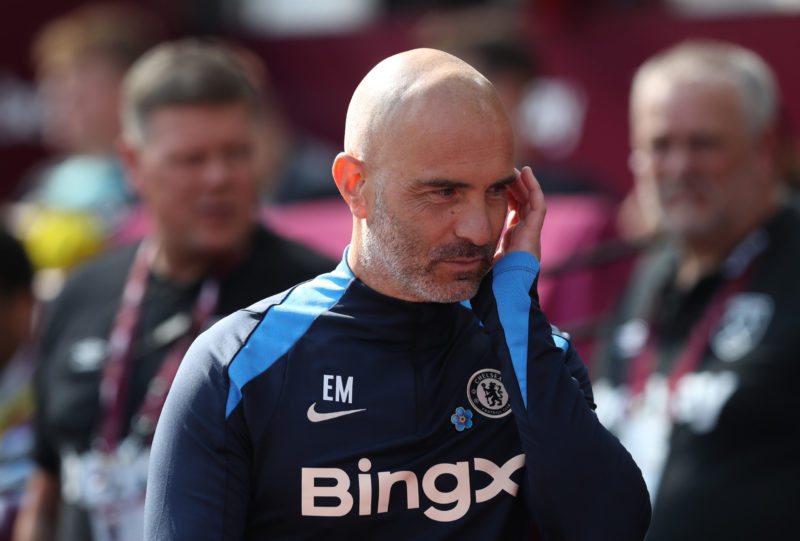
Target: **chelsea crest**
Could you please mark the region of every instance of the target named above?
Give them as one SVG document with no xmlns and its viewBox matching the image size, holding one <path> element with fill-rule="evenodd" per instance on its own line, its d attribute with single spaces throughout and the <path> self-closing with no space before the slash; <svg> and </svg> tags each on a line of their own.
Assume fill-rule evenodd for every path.
<svg viewBox="0 0 800 541">
<path fill-rule="evenodd" d="M 494 418 L 498 418 L 506 416 L 511 410 L 508 394 L 504 385 L 503 385 L 500 371 L 486 368 L 475 372 L 469 379 L 467 387 L 467 395 L 470 403 L 478 412 L 487 417 Z"/>
</svg>

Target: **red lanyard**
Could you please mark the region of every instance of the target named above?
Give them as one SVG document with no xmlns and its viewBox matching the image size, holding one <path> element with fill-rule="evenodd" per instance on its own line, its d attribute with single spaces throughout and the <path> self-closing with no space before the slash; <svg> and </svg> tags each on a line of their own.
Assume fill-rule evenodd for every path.
<svg viewBox="0 0 800 541">
<path fill-rule="evenodd" d="M 153 241 L 146 238 L 138 248 L 125 285 L 121 301 L 110 336 L 108 357 L 101 380 L 100 397 L 102 414 L 100 440 L 103 450 L 108 452 L 115 448 L 122 436 L 122 425 L 127 407 L 132 379 L 132 357 L 133 341 L 141 315 L 141 308 L 147 285 L 148 276 L 158 250 Z M 192 322 L 189 332 L 175 343 L 167 353 L 156 376 L 150 381 L 143 403 L 134 419 L 134 431 L 143 438 L 151 438 L 167 394 L 181 361 L 189 346 L 216 309 L 220 286 L 216 279 L 206 278 L 192 310 Z"/>
<path fill-rule="evenodd" d="M 686 374 L 695 370 L 700 363 L 706 351 L 710 334 L 723 316 L 727 301 L 735 294 L 742 290 L 749 280 L 752 268 L 752 264 L 748 271 L 744 272 L 722 284 L 714 295 L 700 319 L 693 327 L 682 351 L 675 362 L 668 376 L 668 383 L 670 392 L 674 391 L 678 381 Z M 629 375 L 631 393 L 635 395 L 642 392 L 650 376 L 657 370 L 657 353 L 658 337 L 651 323 L 647 340 L 639 354 L 633 359 Z"/>
<path fill-rule="evenodd" d="M 669 373 L 668 382 L 670 392 L 674 391 L 679 380 L 685 375 L 698 367 L 707 349 L 710 334 L 722 317 L 728 300 L 746 286 L 750 280 L 761 256 L 769 244 L 769 236 L 765 229 L 759 228 L 745 237 L 731 253 L 723 266 L 723 279 L 725 283 L 718 288 L 700 319 L 693 327 L 683 349 Z M 655 306 L 650 306 L 648 335 L 644 346 L 638 355 L 632 360 L 628 374 L 631 394 L 635 396 L 643 391 L 648 380 L 657 368 L 657 352 L 658 338 L 653 325 Z"/>
</svg>

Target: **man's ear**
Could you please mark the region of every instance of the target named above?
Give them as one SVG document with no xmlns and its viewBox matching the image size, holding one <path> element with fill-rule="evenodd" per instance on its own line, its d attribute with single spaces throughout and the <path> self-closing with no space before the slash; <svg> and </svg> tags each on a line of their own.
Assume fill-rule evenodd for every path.
<svg viewBox="0 0 800 541">
<path fill-rule="evenodd" d="M 135 145 L 129 142 L 122 137 L 119 137 L 116 142 L 116 151 L 125 172 L 125 177 L 133 192 L 142 197 L 144 196 L 144 187 L 142 183 L 140 171 L 141 169 L 141 150 Z"/>
<path fill-rule="evenodd" d="M 366 218 L 365 196 L 364 191 L 365 181 L 363 175 L 363 162 L 349 154 L 342 152 L 337 155 L 333 163 L 332 172 L 335 182 L 340 193 L 347 203 L 354 217 L 361 219 Z"/>
</svg>

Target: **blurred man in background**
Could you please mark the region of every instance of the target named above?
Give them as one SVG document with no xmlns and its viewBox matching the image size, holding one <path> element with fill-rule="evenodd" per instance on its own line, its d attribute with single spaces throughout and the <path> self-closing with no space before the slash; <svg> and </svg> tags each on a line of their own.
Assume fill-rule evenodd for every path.
<svg viewBox="0 0 800 541">
<path fill-rule="evenodd" d="M 778 91 L 771 69 L 752 51 L 726 43 L 700 41 L 683 43 L 650 59 L 638 70 L 633 83 L 630 108 L 633 170 L 644 228 L 662 235 L 642 258 L 616 314 L 605 350 L 595 363 L 597 408 L 603 422 L 615 431 L 640 465 L 654 500 L 654 514 L 647 540 L 786 539 L 796 536 L 800 523 L 796 508 L 797 480 L 800 473 L 800 415 L 796 406 L 797 356 L 800 349 L 800 280 L 800 214 L 782 204 L 782 185 L 776 162 Z"/>
<path fill-rule="evenodd" d="M 0 229 L 0 315 L 0 541 L 9 541 L 15 516 L 26 480 L 33 468 L 32 454 L 33 440 L 33 413 L 34 407 L 33 384 L 34 364 L 30 349 L 30 339 L 35 300 L 32 287 L 33 269 L 21 243 L 4 229 Z"/>
<path fill-rule="evenodd" d="M 161 45 L 140 59 L 125 76 L 122 98 L 123 141 L 120 152 L 129 178 L 152 222 L 150 232 L 141 243 L 117 250 L 74 272 L 45 316 L 39 345 L 42 365 L 38 381 L 35 459 L 38 467 L 28 483 L 27 496 L 15 533 L 15 540 L 141 540 L 144 491 L 150 439 L 177 366 L 192 339 L 221 316 L 331 268 L 331 262 L 308 249 L 283 239 L 258 225 L 256 213 L 259 163 L 257 148 L 262 113 L 261 96 L 235 53 L 221 45 L 188 40 Z"/>
</svg>

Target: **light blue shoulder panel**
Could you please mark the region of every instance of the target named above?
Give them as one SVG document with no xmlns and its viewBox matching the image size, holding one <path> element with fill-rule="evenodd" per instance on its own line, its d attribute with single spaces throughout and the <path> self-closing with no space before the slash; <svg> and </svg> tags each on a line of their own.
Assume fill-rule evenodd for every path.
<svg viewBox="0 0 800 541">
<path fill-rule="evenodd" d="M 270 366 L 290 349 L 307 331 L 318 316 L 336 304 L 341 298 L 354 277 L 346 262 L 346 255 L 334 271 L 297 286 L 280 304 L 270 307 L 263 319 L 231 362 L 228 369 L 230 384 L 226 408 L 226 419 L 240 401 L 244 385 L 267 370 Z"/>
</svg>

